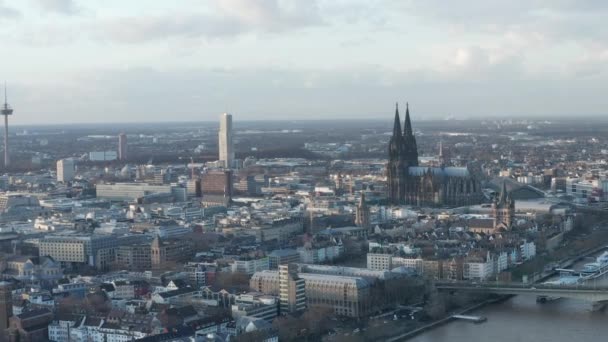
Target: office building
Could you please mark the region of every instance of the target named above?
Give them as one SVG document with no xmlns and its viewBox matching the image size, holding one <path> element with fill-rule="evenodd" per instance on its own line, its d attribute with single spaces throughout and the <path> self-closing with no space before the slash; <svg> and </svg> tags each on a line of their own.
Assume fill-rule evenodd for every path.
<svg viewBox="0 0 608 342">
<path fill-rule="evenodd" d="M 228 205 L 232 199 L 233 188 L 232 173 L 231 171 L 210 171 L 202 175 L 201 184 L 203 203 L 207 205 Z"/>
<path fill-rule="evenodd" d="M 59 182 L 66 183 L 71 181 L 74 179 L 75 171 L 75 164 L 74 160 L 70 158 L 62 159 L 57 161 L 57 181 Z"/>
<path fill-rule="evenodd" d="M 233 318 L 237 319 L 244 316 L 261 318 L 271 323 L 278 314 L 278 304 L 276 299 L 274 296 L 270 296 L 254 292 L 249 293 L 241 294 L 235 297 L 235 304 L 232 305 L 231 309 Z"/>
<path fill-rule="evenodd" d="M 269 262 L 269 269 L 274 270 L 278 269 L 279 265 L 283 265 L 293 263 L 300 263 L 300 255 L 298 251 L 293 249 L 282 249 L 280 250 L 275 250 L 271 252 L 268 256 Z"/>
<path fill-rule="evenodd" d="M 201 199 L 202 195 L 201 180 L 198 178 L 194 178 L 196 179 L 192 179 L 188 180 L 186 188 L 187 188 L 187 193 L 189 196 L 193 196 Z"/>
<path fill-rule="evenodd" d="M 118 156 L 116 151 L 92 151 L 94 152 L 89 152 L 89 160 L 92 161 L 110 161 L 117 160 Z"/>
<path fill-rule="evenodd" d="M 234 160 L 233 138 L 232 127 L 232 114 L 223 113 L 220 119 L 219 140 L 218 147 L 219 145 L 219 160 L 225 168 L 232 168 Z"/>
<path fill-rule="evenodd" d="M 306 299 L 305 280 L 298 276 L 297 267 L 295 264 L 279 265 L 279 296 L 281 313 L 293 313 L 305 310 L 306 308 Z"/>
<path fill-rule="evenodd" d="M 127 156 L 127 135 L 124 133 L 120 133 L 118 137 L 118 159 L 121 161 L 126 161 L 128 157 Z"/>
<path fill-rule="evenodd" d="M 279 266 L 279 271 L 267 271 L 255 272 L 250 281 L 250 288 L 255 291 L 279 296 L 281 304 L 281 311 L 293 309 L 295 304 L 300 304 L 303 297 L 307 307 L 318 307 L 332 309 L 335 314 L 350 317 L 361 317 L 371 314 L 375 308 L 393 305 L 407 295 L 402 286 L 407 276 L 387 271 L 378 271 L 359 268 L 315 265 L 292 264 Z M 297 295 L 300 285 L 292 284 L 292 279 L 304 280 L 305 295 Z"/>
<path fill-rule="evenodd" d="M 114 235 L 91 235 L 68 234 L 64 235 L 51 235 L 40 239 L 39 246 L 39 252 L 40 256 L 51 256 L 55 261 L 67 264 L 87 264 L 91 266 L 103 268 L 107 267 L 106 262 L 113 261 L 114 255 L 113 249 L 117 248 L 121 243 L 126 245 L 141 237 L 135 236 L 127 236 L 133 239 L 126 239 L 118 238 Z M 109 252 L 113 255 L 104 255 Z"/>
<path fill-rule="evenodd" d="M 232 273 L 242 273 L 250 275 L 254 274 L 256 272 L 269 269 L 269 257 L 265 257 L 258 259 L 235 260 L 231 266 Z"/>
<path fill-rule="evenodd" d="M 151 259 L 151 251 L 150 244 L 145 244 L 119 246 L 116 252 L 116 262 L 118 266 L 127 270 L 136 271 L 148 270 L 152 268 Z"/>
<path fill-rule="evenodd" d="M 107 199 L 114 201 L 135 201 L 148 195 L 157 194 L 171 194 L 171 185 L 156 185 L 145 183 L 114 183 L 112 184 L 96 184 L 96 190 L 97 198 Z"/>
</svg>

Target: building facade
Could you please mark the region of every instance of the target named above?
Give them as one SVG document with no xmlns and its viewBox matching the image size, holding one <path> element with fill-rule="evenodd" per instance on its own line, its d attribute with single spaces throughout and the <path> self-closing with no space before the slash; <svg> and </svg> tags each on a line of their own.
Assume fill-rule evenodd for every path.
<svg viewBox="0 0 608 342">
<path fill-rule="evenodd" d="M 305 280 L 298 276 L 297 268 L 295 264 L 279 265 L 279 296 L 281 313 L 293 313 L 302 311 L 306 309 L 306 297 Z"/>
<path fill-rule="evenodd" d="M 193 246 L 189 240 L 163 240 L 158 236 L 151 242 L 151 263 L 152 267 L 157 267 L 165 265 L 168 263 L 176 263 L 188 260 L 193 254 Z"/>
<path fill-rule="evenodd" d="M 74 180 L 75 170 L 75 164 L 74 160 L 70 158 L 62 159 L 57 161 L 57 181 L 64 183 Z"/>
<path fill-rule="evenodd" d="M 449 167 L 443 164 L 439 167 L 425 167 L 419 166 L 417 144 L 412 128 L 409 111 L 409 107 L 406 107 L 406 115 L 404 127 L 402 131 L 398 107 L 395 113 L 393 132 L 389 142 L 388 155 L 389 159 L 386 170 L 388 186 L 388 202 L 397 205 L 403 204 L 419 206 L 460 206 L 480 203 L 483 198 L 480 181 L 474 171 L 467 167 Z"/>
</svg>

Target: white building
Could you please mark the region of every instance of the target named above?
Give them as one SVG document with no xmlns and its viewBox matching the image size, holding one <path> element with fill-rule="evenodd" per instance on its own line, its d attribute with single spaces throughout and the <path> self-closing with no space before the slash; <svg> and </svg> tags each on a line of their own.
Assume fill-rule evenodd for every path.
<svg viewBox="0 0 608 342">
<path fill-rule="evenodd" d="M 330 261 L 335 259 L 342 255 L 344 248 L 342 244 L 338 244 L 330 246 L 317 248 L 313 248 L 299 247 L 297 250 L 300 256 L 300 261 L 303 263 L 308 263 L 313 264 L 318 263 L 322 263 L 326 261 Z"/>
<path fill-rule="evenodd" d="M 232 273 L 244 273 L 250 275 L 254 274 L 256 272 L 264 270 L 269 270 L 270 266 L 269 257 L 265 257 L 260 259 L 240 260 L 235 260 L 231 267 Z"/>
<path fill-rule="evenodd" d="M 57 321 L 53 321 L 48 327 L 48 338 L 50 341 L 61 342 L 70 342 L 70 330 L 76 325 L 77 321 L 65 320 L 59 320 Z"/>
<path fill-rule="evenodd" d="M 493 262 L 471 261 L 473 262 L 468 262 L 464 264 L 464 273 L 463 277 L 466 279 L 475 280 L 485 280 L 489 278 L 493 275 L 494 271 Z"/>
<path fill-rule="evenodd" d="M 64 183 L 68 182 L 74 179 L 75 171 L 75 164 L 74 160 L 70 158 L 62 159 L 57 161 L 57 181 Z"/>
<path fill-rule="evenodd" d="M 472 257 L 465 261 L 464 266 L 463 278 L 470 280 L 485 280 L 489 278 L 495 274 L 494 259 L 492 259 L 490 253 L 488 252 L 485 258 L 477 256 L 478 257 Z M 507 262 L 506 253 L 504 262 Z"/>
<path fill-rule="evenodd" d="M 223 163 L 224 167 L 230 168 L 233 166 L 234 158 L 233 140 L 232 125 L 232 115 L 225 113 L 221 115 L 220 119 L 219 142 L 219 161 Z"/>
<path fill-rule="evenodd" d="M 589 180 L 582 178 L 567 178 L 566 181 L 566 191 L 567 195 L 581 199 L 585 200 L 604 201 L 607 199 L 608 189 L 608 180 L 604 179 L 595 179 Z"/>
<path fill-rule="evenodd" d="M 536 247 L 534 242 L 525 242 L 520 246 L 521 256 L 523 260 L 528 260 L 534 258 L 536 255 Z"/>
<path fill-rule="evenodd" d="M 394 257 L 390 254 L 367 253 L 367 268 L 374 270 L 392 270 L 392 258 Z"/>
<path fill-rule="evenodd" d="M 118 155 L 116 151 L 95 151 L 93 152 L 89 152 L 89 160 L 92 161 L 111 161 L 116 160 L 118 159 Z"/>
</svg>

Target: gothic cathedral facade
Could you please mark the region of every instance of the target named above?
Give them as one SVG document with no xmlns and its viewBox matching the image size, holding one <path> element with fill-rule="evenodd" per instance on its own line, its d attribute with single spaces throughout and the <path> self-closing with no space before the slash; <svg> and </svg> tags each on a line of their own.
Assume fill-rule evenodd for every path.
<svg viewBox="0 0 608 342">
<path fill-rule="evenodd" d="M 412 128 L 409 110 L 409 105 L 406 105 L 405 122 L 402 130 L 398 106 L 396 107 L 393 130 L 388 149 L 389 158 L 386 170 L 387 174 L 387 195 L 389 203 L 394 205 L 435 206 L 463 206 L 481 203 L 483 197 L 480 180 L 475 173 L 467 167 L 455 167 L 447 166 L 442 162 L 441 167 L 429 167 L 419 166 L 418 153 L 415 135 Z"/>
</svg>

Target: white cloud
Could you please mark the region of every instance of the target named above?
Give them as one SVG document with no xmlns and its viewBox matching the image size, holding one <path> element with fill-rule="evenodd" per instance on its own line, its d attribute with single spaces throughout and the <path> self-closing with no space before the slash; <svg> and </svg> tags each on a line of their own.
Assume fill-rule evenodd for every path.
<svg viewBox="0 0 608 342">
<path fill-rule="evenodd" d="M 5 5 L 3 0 L 0 0 L 0 20 L 5 19 L 13 19 L 18 18 L 22 16 L 21 12 L 11 7 L 9 7 Z"/>
<path fill-rule="evenodd" d="M 212 8 L 215 12 L 210 14 L 208 11 L 176 12 L 153 16 L 138 16 L 106 19 L 94 24 L 96 35 L 115 41 L 129 43 L 145 42 L 170 38 L 206 38 L 210 39 L 235 36 L 251 32 L 273 32 L 277 33 L 317 25 L 323 24 L 316 1 L 312 0 L 303 1 L 295 0 L 214 0 Z"/>
<path fill-rule="evenodd" d="M 80 7 L 76 4 L 74 0 L 33 0 L 36 4 L 38 6 L 43 10 L 49 12 L 58 13 L 68 15 L 72 15 L 77 13 L 80 11 Z"/>
</svg>

